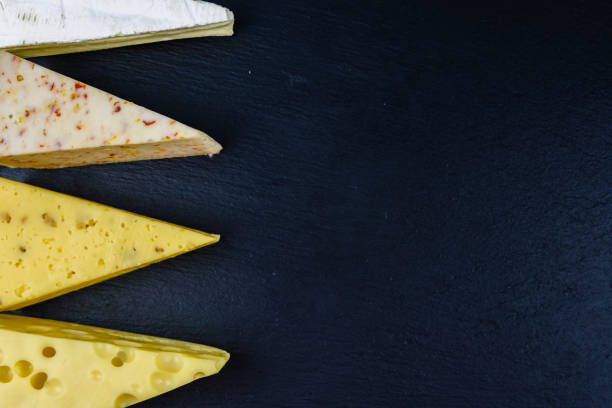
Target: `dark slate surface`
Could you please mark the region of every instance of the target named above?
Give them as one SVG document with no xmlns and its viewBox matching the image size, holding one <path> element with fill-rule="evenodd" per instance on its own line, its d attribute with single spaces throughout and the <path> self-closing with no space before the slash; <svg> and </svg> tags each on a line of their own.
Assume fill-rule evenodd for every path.
<svg viewBox="0 0 612 408">
<path fill-rule="evenodd" d="M 36 59 L 45 65 L 208 131 L 226 146 L 220 156 L 45 171 L 0 169 L 1 175 L 224 235 L 222 243 L 24 310 L 27 314 L 202 342 L 228 349 L 234 356 L 221 374 L 145 403 L 142 407 L 486 407 L 610 407 L 612 403 L 612 28 L 612 7 L 603 1 L 581 2 L 366 1 L 226 0 L 238 17 L 236 37 L 190 40 L 75 55 Z"/>
</svg>

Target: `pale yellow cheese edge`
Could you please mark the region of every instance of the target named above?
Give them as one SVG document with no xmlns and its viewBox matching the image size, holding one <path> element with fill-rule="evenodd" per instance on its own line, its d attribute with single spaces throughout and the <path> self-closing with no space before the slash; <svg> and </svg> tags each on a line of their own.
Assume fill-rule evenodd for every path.
<svg viewBox="0 0 612 408">
<path fill-rule="evenodd" d="M 137 341 L 143 343 L 137 348 L 142 350 L 154 352 L 160 352 L 157 348 L 152 345 L 158 340 L 168 341 L 172 342 L 174 346 L 179 345 L 196 345 L 204 350 L 199 352 L 191 351 L 184 351 L 183 354 L 195 357 L 200 357 L 205 354 L 212 358 L 219 359 L 221 364 L 216 365 L 217 371 L 211 375 L 218 373 L 230 359 L 231 355 L 228 351 L 212 346 L 194 342 L 147 334 L 131 332 L 78 323 L 20 315 L 18 314 L 0 313 L 0 324 L 4 320 L 24 320 L 30 324 L 34 324 L 40 326 L 47 326 L 51 325 L 55 327 L 69 326 L 71 329 L 83 331 L 87 331 L 98 334 L 103 333 L 106 337 L 93 339 L 89 338 L 69 337 L 66 339 L 77 341 L 92 343 L 102 343 L 116 344 L 114 340 L 120 340 Z M 52 331 L 38 332 L 33 332 L 30 330 L 18 330 L 12 327 L 5 327 L 0 329 L 43 337 L 52 338 L 65 338 Z"/>
</svg>

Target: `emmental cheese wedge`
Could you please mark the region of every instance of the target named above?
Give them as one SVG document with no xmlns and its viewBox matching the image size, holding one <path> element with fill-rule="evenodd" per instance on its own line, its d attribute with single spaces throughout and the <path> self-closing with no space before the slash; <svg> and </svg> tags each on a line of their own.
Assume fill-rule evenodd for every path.
<svg viewBox="0 0 612 408">
<path fill-rule="evenodd" d="M 55 168 L 105 163 L 199 155 L 212 155 L 220 152 L 221 146 L 206 134 L 169 118 L 8 53 L 0 51 L 0 164 L 11 167 Z"/>
<path fill-rule="evenodd" d="M 12 310 L 42 301 L 131 271 L 187 252 L 217 242 L 220 236 L 205 233 L 138 215 L 92 202 L 9 180 L 0 177 L 0 310 Z"/>
<path fill-rule="evenodd" d="M 199 0 L 38 0 L 1 0 L 0 5 L 0 48 L 24 57 L 59 54 L 94 50 L 183 38 L 210 36 L 227 36 L 233 34 L 234 14 L 222 6 Z"/>
<path fill-rule="evenodd" d="M 229 359 L 229 354 L 222 350 L 197 344 L 48 320 L 1 314 L 0 319 L 0 399 L 3 407 L 18 408 L 123 408 L 154 397 L 203 377 L 218 373 Z"/>
</svg>

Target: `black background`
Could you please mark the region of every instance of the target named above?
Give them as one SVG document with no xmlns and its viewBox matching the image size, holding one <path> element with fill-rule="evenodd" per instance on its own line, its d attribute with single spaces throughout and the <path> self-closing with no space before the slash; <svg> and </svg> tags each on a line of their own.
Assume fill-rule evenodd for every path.
<svg viewBox="0 0 612 408">
<path fill-rule="evenodd" d="M 45 171 L 0 169 L 1 175 L 222 235 L 219 244 L 26 309 L 25 314 L 206 343 L 230 350 L 233 359 L 220 374 L 142 404 L 146 407 L 609 407 L 612 403 L 612 57 L 612 6 L 603 1 L 533 2 L 223 0 L 238 16 L 235 37 L 196 39 L 81 54 L 35 59 L 44 65 L 207 131 L 225 146 L 223 153 L 211 159 L 201 157 Z"/>
</svg>

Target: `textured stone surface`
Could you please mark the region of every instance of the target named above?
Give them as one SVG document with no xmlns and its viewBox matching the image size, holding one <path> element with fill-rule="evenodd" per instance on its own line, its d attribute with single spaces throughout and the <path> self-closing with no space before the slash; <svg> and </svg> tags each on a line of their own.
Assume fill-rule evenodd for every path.
<svg viewBox="0 0 612 408">
<path fill-rule="evenodd" d="M 222 235 L 218 245 L 28 309 L 28 314 L 203 342 L 232 351 L 232 359 L 220 375 L 147 403 L 142 407 L 470 407 L 609 407 L 612 402 L 612 202 L 609 184 L 612 179 L 612 42 L 611 7 L 604 2 L 539 2 L 361 1 L 224 1 L 237 14 L 236 37 L 185 41 L 42 59 L 51 67 L 130 99 L 213 135 L 226 149 L 215 158 L 189 158 L 52 171 L 0 170 L 0 174 Z"/>
</svg>

